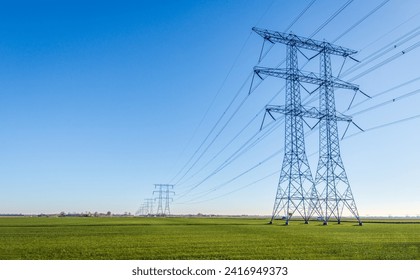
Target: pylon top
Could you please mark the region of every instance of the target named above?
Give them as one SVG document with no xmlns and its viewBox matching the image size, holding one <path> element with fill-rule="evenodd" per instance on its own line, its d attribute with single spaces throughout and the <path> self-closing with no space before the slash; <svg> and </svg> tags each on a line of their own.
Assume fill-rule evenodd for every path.
<svg viewBox="0 0 420 280">
<path fill-rule="evenodd" d="M 154 184 L 155 188 L 160 187 L 167 187 L 172 188 L 175 186 L 172 184 Z"/>
<path fill-rule="evenodd" d="M 330 54 L 339 55 L 345 57 L 355 54 L 357 51 L 346 48 L 329 43 L 324 41 L 320 41 L 295 35 L 291 33 L 286 33 L 253 27 L 252 30 L 258 34 L 266 40 L 272 43 L 280 43 L 288 45 L 294 45 L 298 47 L 320 52 L 324 51 Z"/>
</svg>

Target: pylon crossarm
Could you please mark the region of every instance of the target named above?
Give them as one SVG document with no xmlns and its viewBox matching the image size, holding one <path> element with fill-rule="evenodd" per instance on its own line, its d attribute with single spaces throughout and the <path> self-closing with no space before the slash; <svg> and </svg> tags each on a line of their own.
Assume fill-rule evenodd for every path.
<svg viewBox="0 0 420 280">
<path fill-rule="evenodd" d="M 292 45 L 301 48 L 303 48 L 319 52 L 323 51 L 329 54 L 339 55 L 346 57 L 357 53 L 357 51 L 346 48 L 329 43 L 324 41 L 320 41 L 295 35 L 291 33 L 285 33 L 254 27 L 251 29 L 266 40 L 272 43 L 280 43 L 288 45 Z"/>
<path fill-rule="evenodd" d="M 328 86 L 332 86 L 336 88 L 348 89 L 351 90 L 358 91 L 359 87 L 358 85 L 343 81 L 335 77 L 329 77 L 328 81 L 325 78 L 321 77 L 316 74 L 312 72 L 304 72 L 296 69 L 295 71 L 290 71 L 290 69 L 284 68 L 271 68 L 256 66 L 254 69 L 254 73 L 259 76 L 263 81 L 264 79 L 263 75 L 270 76 L 303 82 L 311 84 L 320 85 L 324 85 L 328 82 Z"/>
<path fill-rule="evenodd" d="M 324 119 L 328 116 L 330 120 L 342 121 L 351 122 L 352 118 L 349 116 L 344 115 L 340 113 L 336 113 L 336 115 L 335 116 L 331 116 L 327 114 L 323 113 L 320 112 L 317 108 L 313 107 L 309 107 L 300 106 L 297 108 L 288 108 L 287 106 L 277 105 L 267 105 L 266 107 L 266 111 L 269 112 L 282 113 L 280 114 L 295 116 L 311 118 L 318 119 Z"/>
</svg>

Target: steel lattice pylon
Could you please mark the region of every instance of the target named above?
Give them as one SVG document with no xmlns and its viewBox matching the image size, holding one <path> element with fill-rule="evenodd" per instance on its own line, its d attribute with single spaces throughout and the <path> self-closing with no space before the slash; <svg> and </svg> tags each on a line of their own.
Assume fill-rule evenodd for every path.
<svg viewBox="0 0 420 280">
<path fill-rule="evenodd" d="M 335 106 L 334 88 L 350 89 L 356 91 L 360 91 L 358 86 L 338 79 L 332 76 L 330 54 L 346 57 L 351 57 L 356 51 L 334 45 L 324 41 L 319 41 L 294 35 L 261 29 L 253 27 L 255 32 L 271 43 L 281 43 L 287 45 L 286 69 L 258 67 L 254 67 L 254 73 L 263 79 L 262 75 L 278 77 L 286 79 L 286 106 L 267 105 L 266 112 L 277 112 L 285 115 L 285 153 L 270 224 L 283 210 L 287 225 L 296 211 L 307 222 L 315 213 L 323 219 L 325 226 L 333 215 L 340 224 L 342 217 L 344 206 L 355 216 L 361 226 L 362 225 L 340 154 L 337 121 L 352 122 L 352 118 L 337 112 Z M 320 135 L 320 152 L 318 166 L 315 181 L 312 176 L 305 151 L 303 124 L 303 117 L 319 119 Z M 302 48 L 319 52 L 314 57 L 321 54 L 321 69 L 320 74 L 304 73 L 298 69 L 297 48 Z M 320 102 L 319 108 L 306 108 L 301 105 L 300 87 L 302 82 L 318 85 L 320 89 Z M 318 188 L 322 188 L 322 192 L 318 192 Z"/>
<path fill-rule="evenodd" d="M 297 48 L 295 44 L 287 45 L 286 68 L 289 75 L 286 79 L 286 88 L 285 107 L 291 114 L 285 114 L 285 152 L 276 195 L 272 214 L 271 221 L 282 212 L 287 225 L 292 216 L 297 212 L 304 220 L 307 224 L 314 208 L 310 206 L 311 201 L 309 198 L 316 193 L 312 176 L 305 150 L 305 146 L 303 124 L 302 118 L 299 114 L 301 109 L 301 104 L 300 85 L 298 77 L 298 65 Z"/>
<path fill-rule="evenodd" d="M 173 185 L 166 185 L 165 198 L 165 204 L 164 215 L 170 215 L 170 201 L 174 200 L 169 196 L 176 194 L 175 193 L 175 192 L 169 190 L 170 188 L 173 189 Z"/>
<path fill-rule="evenodd" d="M 145 208 L 146 212 L 145 210 L 146 215 L 154 215 L 153 210 L 154 199 L 150 198 L 149 199 L 145 199 L 146 203 L 145 201 Z"/>
<path fill-rule="evenodd" d="M 163 215 L 162 198 L 163 200 L 162 189 L 162 185 L 156 184 L 155 185 L 155 189 L 158 188 L 158 190 L 157 191 L 153 191 L 153 194 L 157 193 L 158 195 L 159 196 L 156 198 L 154 199 L 158 201 L 157 212 L 156 210 L 156 215 Z"/>
<path fill-rule="evenodd" d="M 154 199 L 159 201 L 158 202 L 158 206 L 157 210 L 156 215 L 161 216 L 165 216 L 170 215 L 170 209 L 169 204 L 172 199 L 170 196 L 176 192 L 170 191 L 171 188 L 172 190 L 174 185 L 166 184 L 155 184 L 155 189 L 159 189 L 158 190 L 153 192 L 154 193 L 158 193 L 158 197 Z M 165 208 L 163 208 L 163 199 L 165 199 Z"/>
<path fill-rule="evenodd" d="M 362 225 L 356 205 L 345 170 L 344 165 L 341 158 L 337 122 L 334 91 L 334 87 L 331 82 L 333 80 L 332 75 L 330 54 L 322 51 L 320 61 L 320 71 L 321 77 L 324 81 L 320 88 L 320 97 L 319 110 L 322 116 L 319 123 L 319 159 L 315 181 L 316 186 L 323 191 L 320 192 L 320 201 L 322 209 L 324 223 L 326 226 L 333 215 L 339 224 L 341 222 L 344 206 L 348 209 L 352 215 L 356 217 L 360 225 Z"/>
</svg>

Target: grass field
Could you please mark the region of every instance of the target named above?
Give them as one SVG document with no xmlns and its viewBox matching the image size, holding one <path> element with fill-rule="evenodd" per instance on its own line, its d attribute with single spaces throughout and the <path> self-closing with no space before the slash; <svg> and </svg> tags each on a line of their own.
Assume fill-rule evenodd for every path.
<svg viewBox="0 0 420 280">
<path fill-rule="evenodd" d="M 345 222 L 339 225 L 331 223 L 327 227 L 318 222 L 312 222 L 308 226 L 297 220 L 285 227 L 281 221 L 269 226 L 266 219 L 226 218 L 113 218 L 38 218 L 20 217 L 18 218 L 0 218 L 0 259 L 131 259 L 293 259 L 374 259 L 383 260 L 420 259 L 420 221 L 383 221 L 367 222 L 361 227 L 354 222 Z"/>
</svg>

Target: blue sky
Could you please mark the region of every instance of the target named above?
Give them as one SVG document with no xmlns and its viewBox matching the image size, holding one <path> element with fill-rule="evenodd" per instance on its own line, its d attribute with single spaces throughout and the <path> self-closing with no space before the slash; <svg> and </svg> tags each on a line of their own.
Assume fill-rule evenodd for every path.
<svg viewBox="0 0 420 280">
<path fill-rule="evenodd" d="M 284 85 L 284 80 L 267 79 L 247 97 L 252 69 L 258 62 L 262 39 L 251 31 L 252 26 L 283 31 L 311 1 L 245 1 L 2 1 L 0 11 L 0 187 L 0 213 L 39 213 L 95 211 L 135 212 L 145 199 L 151 197 L 155 183 L 176 183 L 172 213 L 271 214 L 282 158 L 282 153 L 237 179 L 233 179 L 283 147 L 284 134 L 282 125 L 266 138 L 218 173 L 199 184 L 259 130 L 263 115 L 256 115 Z M 354 195 L 361 215 L 420 215 L 420 183 L 417 176 L 420 164 L 419 133 L 420 118 L 348 137 L 341 144 L 342 156 Z M 346 71 L 357 64 L 349 59 L 344 65 L 342 79 L 350 79 L 417 43 L 419 39 L 415 30 L 420 24 L 420 6 L 417 1 L 390 1 L 334 43 L 359 51 L 354 57 L 362 61 L 360 68 L 346 75 Z M 420 48 L 415 48 L 353 81 L 368 95 L 379 95 L 367 101 L 360 94 L 354 103 L 364 102 L 346 113 L 350 115 L 418 89 L 420 81 L 416 81 L 383 94 L 378 94 L 417 77 Z M 414 95 L 353 117 L 360 127 L 367 129 L 419 114 L 420 96 Z M 384 1 L 354 0 L 328 24 L 314 35 L 314 39 L 332 41 Z M 295 34 L 308 37 L 348 1 L 317 0 L 290 29 Z M 214 131 L 190 163 L 194 162 L 243 100 L 243 104 L 214 142 L 185 176 L 179 180 L 190 165 L 182 169 L 203 141 L 236 94 L 239 94 Z M 261 63 L 260 66 L 275 66 L 285 58 L 284 46 L 274 46 Z M 305 140 L 313 174 L 317 163 L 317 129 Z M 345 111 L 352 97 L 350 92 L 336 91 L 337 109 Z M 411 39 L 396 41 L 395 46 L 374 61 L 363 64 L 395 40 L 408 34 L 414 34 Z M 270 104 L 282 104 L 285 92 L 280 92 Z M 333 60 L 334 73 L 338 73 L 342 59 Z M 238 137 L 232 138 L 255 116 L 254 120 Z M 318 71 L 315 60 L 308 64 L 308 69 Z M 357 133 L 357 128 L 351 127 L 347 136 Z M 275 174 L 257 183 L 248 185 L 268 175 Z M 341 135 L 345 127 L 340 126 Z"/>
</svg>

